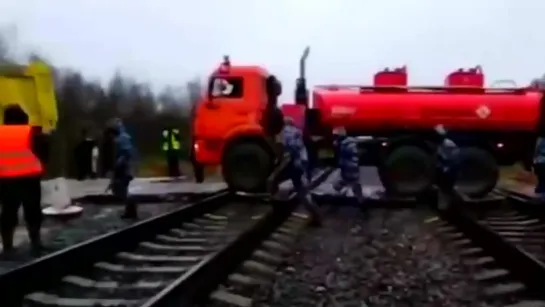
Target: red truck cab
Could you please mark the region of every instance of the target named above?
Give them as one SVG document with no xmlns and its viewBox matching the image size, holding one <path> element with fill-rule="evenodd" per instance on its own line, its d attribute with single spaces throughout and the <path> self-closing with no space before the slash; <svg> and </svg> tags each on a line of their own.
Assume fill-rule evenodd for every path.
<svg viewBox="0 0 545 307">
<path fill-rule="evenodd" d="M 223 177 L 229 186 L 234 190 L 253 191 L 263 189 L 265 183 L 262 178 L 252 175 L 269 172 L 273 167 L 271 163 L 275 160 L 272 137 L 279 132 L 279 111 L 277 107 L 277 98 L 280 93 L 280 85 L 276 78 L 260 67 L 254 66 L 232 66 L 227 56 L 221 65 L 210 76 L 206 94 L 198 105 L 193 123 L 194 127 L 193 146 L 194 167 L 211 166 L 221 165 Z"/>
</svg>

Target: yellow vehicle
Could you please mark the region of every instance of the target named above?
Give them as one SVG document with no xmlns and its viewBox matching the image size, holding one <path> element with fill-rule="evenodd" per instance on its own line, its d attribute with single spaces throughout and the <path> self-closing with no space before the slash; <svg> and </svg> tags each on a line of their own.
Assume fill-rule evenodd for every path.
<svg viewBox="0 0 545 307">
<path fill-rule="evenodd" d="M 54 80 L 52 72 L 48 65 L 40 61 L 35 61 L 25 65 L 11 65 L 11 64 L 0 66 L 0 108 L 3 109 L 9 105 L 18 105 L 28 115 L 30 125 L 41 127 L 43 133 L 50 134 L 56 127 L 58 119 L 57 108 L 57 103 L 55 93 Z M 3 123 L 3 112 L 0 112 L 0 122 Z"/>
</svg>

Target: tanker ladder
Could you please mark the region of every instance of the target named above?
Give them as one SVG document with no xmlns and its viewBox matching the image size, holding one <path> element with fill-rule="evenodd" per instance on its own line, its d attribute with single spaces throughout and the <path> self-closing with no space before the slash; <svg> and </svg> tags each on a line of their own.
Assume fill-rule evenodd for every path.
<svg viewBox="0 0 545 307">
<path fill-rule="evenodd" d="M 437 224 L 439 232 L 456 246 L 460 253 L 467 260 L 466 264 L 478 269 L 473 278 L 485 285 L 484 294 L 487 300 L 498 302 L 511 307 L 536 307 L 545 306 L 545 227 L 542 213 L 543 209 L 539 208 L 527 201 L 513 201 L 513 195 L 504 191 L 495 190 L 487 199 L 471 199 L 455 192 L 451 195 L 439 194 L 437 205 L 438 219 Z"/>
<path fill-rule="evenodd" d="M 0 276 L 0 305 L 12 307 L 25 306 L 64 306 L 68 307 L 101 306 L 181 306 L 196 303 L 207 298 L 248 255 L 277 228 L 291 217 L 296 204 L 294 194 L 285 200 L 274 200 L 270 202 L 250 200 L 224 190 L 202 200 L 189 204 L 165 214 L 142 221 L 124 229 L 95 238 L 37 260 Z M 313 183 L 318 184 L 329 175 L 327 171 L 316 177 Z"/>
</svg>

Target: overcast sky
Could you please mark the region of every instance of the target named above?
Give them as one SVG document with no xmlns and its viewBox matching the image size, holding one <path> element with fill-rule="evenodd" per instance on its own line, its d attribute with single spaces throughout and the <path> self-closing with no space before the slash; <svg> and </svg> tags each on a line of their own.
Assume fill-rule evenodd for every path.
<svg viewBox="0 0 545 307">
<path fill-rule="evenodd" d="M 456 68 L 482 65 L 489 82 L 498 79 L 512 79 L 524 85 L 532 78 L 545 72 L 545 41 L 543 16 L 545 1 L 531 0 L 373 0 L 233 0 L 229 1 L 209 0 L 192 1 L 176 0 L 28 0 L 22 1 L 0 0 L 0 24 L 17 25 L 19 45 L 36 49 L 57 64 L 78 68 L 89 76 L 107 78 L 117 69 L 139 76 L 156 86 L 179 84 L 196 75 L 204 77 L 219 63 L 223 54 L 230 54 L 233 63 L 260 64 L 279 77 L 284 86 L 283 100 L 291 100 L 298 59 L 305 45 L 311 45 L 308 73 L 310 84 L 341 83 L 369 83 L 376 71 L 385 67 L 408 65 L 410 84 L 441 84 L 448 73 Z"/>
</svg>

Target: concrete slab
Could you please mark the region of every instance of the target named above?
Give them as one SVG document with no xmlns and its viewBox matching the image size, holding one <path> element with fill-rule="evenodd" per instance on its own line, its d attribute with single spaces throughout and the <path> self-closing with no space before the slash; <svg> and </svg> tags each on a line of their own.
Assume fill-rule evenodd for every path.
<svg viewBox="0 0 545 307">
<path fill-rule="evenodd" d="M 210 183 L 204 183 L 184 182 L 148 183 L 143 182 L 141 183 L 136 182 L 130 186 L 134 194 L 167 193 L 211 193 L 226 188 L 227 186 L 224 182 Z"/>
<path fill-rule="evenodd" d="M 49 234 L 61 229 L 75 229 L 75 233 L 82 232 L 88 232 L 92 238 L 93 227 L 98 228 L 98 224 L 102 225 L 105 218 L 109 219 L 108 223 L 114 223 L 111 221 L 118 221 L 121 226 L 126 226 L 133 221 L 124 221 L 118 218 L 119 214 L 122 212 L 123 208 L 115 204 L 107 205 L 95 206 L 91 205 L 85 207 L 81 215 L 73 219 L 69 222 L 55 219 L 46 219 L 42 227 L 42 237 L 47 241 L 53 239 Z M 164 213 L 179 207 L 181 204 L 173 203 L 157 203 L 155 204 L 138 204 L 138 210 L 143 220 L 144 219 Z M 19 224 L 16 229 L 14 236 L 14 245 L 19 246 L 29 241 L 23 217 L 22 207 L 19 212 Z M 95 219 L 97 222 L 90 223 Z M 91 224 L 97 224 L 94 226 Z"/>
<path fill-rule="evenodd" d="M 362 191 L 364 195 L 369 197 L 384 190 L 378 178 L 376 168 L 372 167 L 360 167 L 360 181 L 362 185 Z M 339 180 L 340 180 L 340 170 L 336 169 L 323 183 L 313 190 L 313 194 L 314 193 L 318 195 L 331 194 L 337 194 L 333 188 L 333 184 Z M 348 196 L 353 196 L 352 191 L 347 189 L 346 194 Z"/>
<path fill-rule="evenodd" d="M 217 191 L 226 187 L 226 184 L 222 182 L 218 182 L 200 183 L 179 181 L 171 182 L 156 182 L 165 178 L 136 178 L 131 182 L 130 189 L 131 193 L 136 195 L 149 194 L 187 193 L 209 193 Z M 73 199 L 83 197 L 89 195 L 100 195 L 105 194 L 105 190 L 109 183 L 109 179 L 99 179 L 79 181 L 71 179 L 67 179 L 67 183 L 70 196 Z"/>
</svg>

